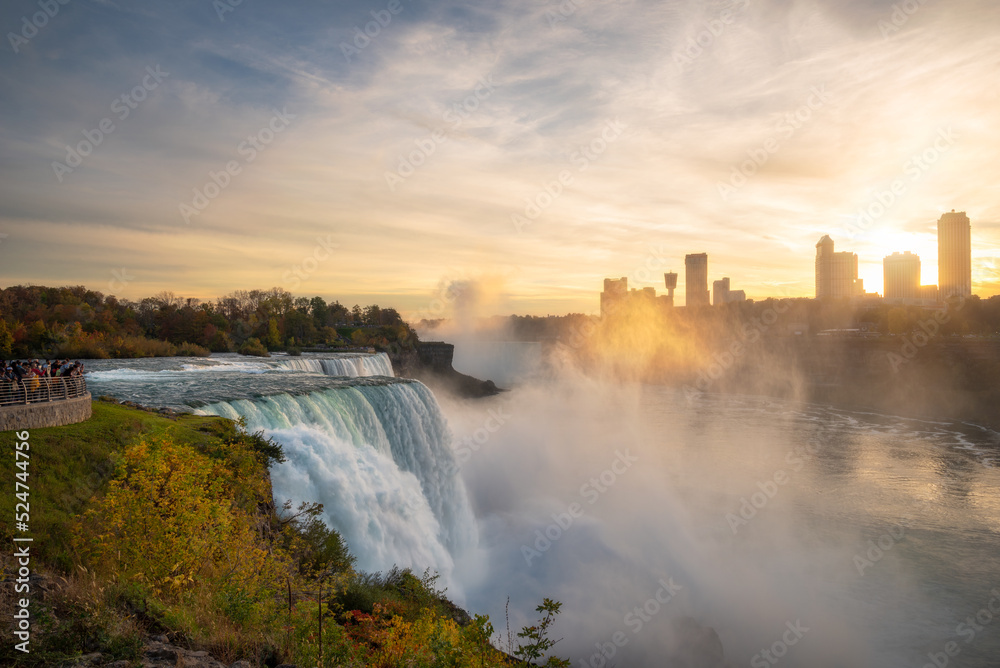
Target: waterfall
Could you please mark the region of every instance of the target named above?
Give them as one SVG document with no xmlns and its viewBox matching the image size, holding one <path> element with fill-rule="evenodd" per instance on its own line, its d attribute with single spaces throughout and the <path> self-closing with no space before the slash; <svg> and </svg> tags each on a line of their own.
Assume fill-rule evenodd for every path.
<svg viewBox="0 0 1000 668">
<path fill-rule="evenodd" d="M 346 354 L 341 356 L 329 358 L 294 358 L 281 361 L 281 365 L 287 368 L 318 373 L 333 376 L 366 377 L 371 376 L 384 376 L 393 377 L 394 373 L 389 356 L 384 352 L 372 354 Z"/>
<path fill-rule="evenodd" d="M 248 431 L 260 430 L 283 445 L 287 461 L 274 467 L 271 472 L 276 501 L 317 501 L 324 504 L 324 520 L 343 535 L 362 570 L 385 570 L 393 566 L 436 569 L 448 583 L 455 557 L 476 545 L 477 537 L 473 513 L 451 451 L 451 434 L 432 393 L 420 383 L 411 382 L 321 390 L 300 397 L 283 394 L 247 400 L 214 403 L 197 412 L 245 419 Z"/>
</svg>

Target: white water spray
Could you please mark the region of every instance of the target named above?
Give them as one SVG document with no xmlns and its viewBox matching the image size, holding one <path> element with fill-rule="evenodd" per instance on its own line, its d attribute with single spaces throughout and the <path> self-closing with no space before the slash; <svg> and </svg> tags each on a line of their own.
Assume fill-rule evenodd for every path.
<svg viewBox="0 0 1000 668">
<path fill-rule="evenodd" d="M 477 535 L 473 514 L 451 452 L 451 434 L 432 393 L 423 385 L 415 382 L 331 389 L 300 396 L 281 395 L 211 404 L 198 412 L 245 419 L 249 431 L 262 430 L 283 445 L 288 461 L 271 469 L 274 491 L 277 500 L 318 501 L 325 505 L 325 521 L 342 533 L 363 570 L 385 570 L 395 565 L 422 570 L 428 567 L 438 571 L 447 584 L 456 558 L 476 545 Z"/>
<path fill-rule="evenodd" d="M 282 360 L 281 365 L 287 368 L 335 376 L 361 377 L 382 376 L 393 377 L 394 374 L 390 359 L 386 353 L 378 353 L 371 355 L 347 355 L 334 358 L 295 358 Z"/>
</svg>

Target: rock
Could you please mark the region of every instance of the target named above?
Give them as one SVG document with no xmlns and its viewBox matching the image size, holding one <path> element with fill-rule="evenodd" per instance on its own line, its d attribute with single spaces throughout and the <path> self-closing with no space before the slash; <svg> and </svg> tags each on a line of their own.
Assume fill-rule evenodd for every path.
<svg viewBox="0 0 1000 668">
<path fill-rule="evenodd" d="M 249 661 L 244 660 L 240 660 L 233 663 L 229 668 L 253 668 Z"/>
<path fill-rule="evenodd" d="M 120 660 L 106 665 L 102 668 L 133 668 L 135 662 L 126 660 Z"/>
<path fill-rule="evenodd" d="M 667 632 L 668 641 L 671 651 L 667 665 L 683 668 L 724 668 L 729 666 L 724 657 L 723 646 L 717 632 L 711 627 L 703 625 L 691 617 L 682 617 L 673 620 Z"/>
<path fill-rule="evenodd" d="M 75 663 L 70 668 L 88 668 L 92 666 L 100 664 L 102 658 L 102 654 L 98 652 L 86 654 L 77 658 Z"/>
<path fill-rule="evenodd" d="M 192 651 L 167 643 L 152 639 L 146 646 L 143 653 L 142 664 L 143 668 L 228 668 L 223 664 L 216 660 L 205 651 Z"/>
<path fill-rule="evenodd" d="M 159 642 L 155 642 L 150 644 L 144 652 L 144 658 L 153 661 L 171 661 L 176 663 L 178 654 L 176 649 L 170 646 Z"/>
</svg>

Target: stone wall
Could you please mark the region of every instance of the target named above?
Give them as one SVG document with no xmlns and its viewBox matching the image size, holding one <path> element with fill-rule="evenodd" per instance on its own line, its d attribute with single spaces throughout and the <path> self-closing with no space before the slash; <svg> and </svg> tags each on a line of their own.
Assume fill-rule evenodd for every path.
<svg viewBox="0 0 1000 668">
<path fill-rule="evenodd" d="M 72 399 L 49 402 L 6 406 L 0 407 L 0 432 L 7 431 L 59 426 L 81 422 L 90 418 L 92 413 L 91 402 L 91 396 L 89 392 L 82 396 Z"/>
</svg>

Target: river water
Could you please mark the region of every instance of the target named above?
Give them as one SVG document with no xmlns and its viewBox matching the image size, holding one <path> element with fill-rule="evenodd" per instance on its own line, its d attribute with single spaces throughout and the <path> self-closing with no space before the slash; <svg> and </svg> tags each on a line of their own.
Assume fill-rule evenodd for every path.
<svg viewBox="0 0 1000 668">
<path fill-rule="evenodd" d="M 380 358 L 339 360 L 329 356 L 251 361 L 234 355 L 202 359 L 88 362 L 90 391 L 158 406 L 243 418 L 284 445 L 289 461 L 272 470 L 276 498 L 324 502 L 327 522 L 342 532 L 363 569 L 385 569 L 395 565 L 437 569 L 455 600 L 502 623 L 508 595 L 514 631 L 531 618 L 530 610 L 546 596 L 564 603 L 556 629 L 557 651 L 578 666 L 664 666 L 695 637 L 716 632 L 726 663 L 673 663 L 679 665 L 845 667 L 1000 666 L 1000 434 L 973 425 L 904 419 L 752 397 L 688 395 L 667 387 L 602 383 L 570 372 L 542 374 L 502 395 L 476 402 L 437 397 L 421 384 L 392 377 Z"/>
</svg>

